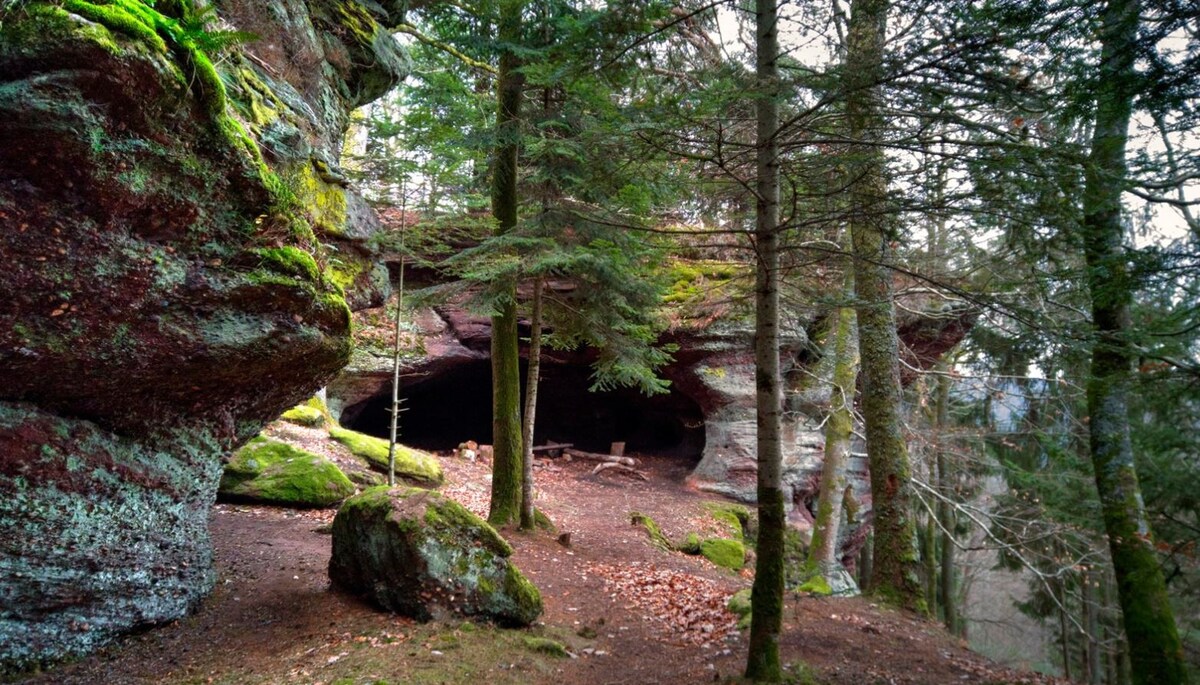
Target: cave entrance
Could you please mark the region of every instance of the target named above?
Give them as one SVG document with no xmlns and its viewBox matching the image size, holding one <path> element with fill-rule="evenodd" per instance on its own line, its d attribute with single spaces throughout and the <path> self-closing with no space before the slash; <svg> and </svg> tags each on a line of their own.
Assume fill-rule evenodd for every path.
<svg viewBox="0 0 1200 685">
<path fill-rule="evenodd" d="M 534 444 L 572 443 L 577 449 L 607 453 L 612 442 L 625 441 L 627 452 L 670 456 L 698 463 L 704 449 L 705 433 L 702 411 L 694 401 L 676 390 L 650 398 L 631 388 L 605 392 L 589 392 L 591 370 L 588 366 L 542 363 Z M 491 444 L 491 363 L 485 360 L 461 365 L 428 377 L 402 380 L 401 442 L 425 450 L 450 450 L 467 440 Z M 346 409 L 342 416 L 345 425 L 359 431 L 386 438 L 389 431 L 390 389 Z M 522 360 L 522 381 L 525 377 L 525 364 Z"/>
</svg>

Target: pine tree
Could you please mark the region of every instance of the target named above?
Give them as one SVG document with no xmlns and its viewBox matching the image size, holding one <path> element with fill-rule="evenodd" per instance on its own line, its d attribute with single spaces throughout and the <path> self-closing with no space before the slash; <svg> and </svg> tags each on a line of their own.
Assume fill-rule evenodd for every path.
<svg viewBox="0 0 1200 685">
<path fill-rule="evenodd" d="M 782 678 L 779 649 L 784 593 L 784 536 L 786 521 L 782 483 L 782 447 L 781 443 L 782 393 L 779 354 L 779 296 L 780 268 L 778 136 L 779 122 L 779 41 L 778 10 L 776 0 L 756 0 L 756 117 L 755 244 L 757 256 L 755 267 L 755 361 L 757 428 L 757 491 L 759 530 L 756 567 L 751 599 L 752 615 L 746 673 L 748 679 L 760 682 L 779 682 Z"/>
<path fill-rule="evenodd" d="M 868 590 L 890 602 L 910 608 L 923 608 L 919 572 L 910 467 L 907 446 L 901 428 L 901 397 L 898 342 L 890 271 L 891 243 L 895 238 L 894 211 L 890 210 L 883 148 L 878 145 L 883 125 L 881 95 L 882 65 L 888 6 L 887 0 L 853 0 L 851 8 L 844 73 L 847 129 L 850 149 L 848 153 L 850 222 L 854 259 L 861 371 L 863 379 L 862 407 L 870 465 L 872 498 L 875 515 L 872 576 Z"/>
<path fill-rule="evenodd" d="M 1101 48 L 1092 146 L 1085 168 L 1082 229 L 1095 333 L 1087 389 L 1091 455 L 1116 577 L 1135 683 L 1166 685 L 1187 682 L 1182 649 L 1139 489 L 1130 435 L 1128 394 L 1134 355 L 1131 339 L 1130 310 L 1134 293 L 1125 253 L 1121 203 L 1126 174 L 1125 149 L 1137 86 L 1135 64 L 1140 5 L 1137 0 L 1109 0 L 1104 8 L 1100 37 Z"/>
</svg>

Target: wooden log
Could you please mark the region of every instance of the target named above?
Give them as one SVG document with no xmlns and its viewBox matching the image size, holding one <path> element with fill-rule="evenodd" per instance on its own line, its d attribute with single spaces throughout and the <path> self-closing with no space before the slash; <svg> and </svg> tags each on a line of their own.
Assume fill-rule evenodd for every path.
<svg viewBox="0 0 1200 685">
<path fill-rule="evenodd" d="M 634 458 L 587 452 L 581 450 L 571 449 L 565 449 L 564 453 L 574 458 L 607 463 L 614 463 L 629 467 L 634 467 L 639 465 L 638 460 Z"/>
<path fill-rule="evenodd" d="M 624 452 L 626 444 L 623 440 L 620 442 L 612 442 L 610 448 L 610 454 L 614 456 L 620 457 L 624 456 Z"/>
<path fill-rule="evenodd" d="M 548 456 L 552 456 L 556 457 L 561 455 L 563 451 L 573 446 L 573 443 L 558 444 L 557 442 L 544 445 L 531 447 L 531 451 L 536 454 L 544 451 Z"/>
<path fill-rule="evenodd" d="M 603 462 L 598 464 L 591 472 L 592 476 L 607 471 L 612 470 L 634 476 L 644 481 L 649 481 L 648 474 L 629 466 L 614 462 Z"/>
</svg>

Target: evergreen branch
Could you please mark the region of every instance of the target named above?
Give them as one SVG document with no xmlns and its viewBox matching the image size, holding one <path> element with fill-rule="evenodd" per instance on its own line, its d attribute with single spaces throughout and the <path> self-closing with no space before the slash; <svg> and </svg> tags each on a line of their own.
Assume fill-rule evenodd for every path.
<svg viewBox="0 0 1200 685">
<path fill-rule="evenodd" d="M 449 44 L 431 37 L 409 23 L 402 23 L 395 27 L 394 30 L 411 36 L 420 42 L 442 51 L 461 61 L 468 66 L 488 73 L 494 76 L 498 74 L 498 69 L 484 62 L 472 58 Z"/>
</svg>

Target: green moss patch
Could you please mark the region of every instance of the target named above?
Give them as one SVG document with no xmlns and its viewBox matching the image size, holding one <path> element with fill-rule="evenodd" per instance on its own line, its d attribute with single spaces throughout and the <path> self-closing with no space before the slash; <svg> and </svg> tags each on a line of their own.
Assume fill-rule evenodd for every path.
<svg viewBox="0 0 1200 685">
<path fill-rule="evenodd" d="M 664 298 L 664 304 L 686 304 L 701 301 L 713 290 L 723 288 L 736 278 L 749 274 L 744 265 L 738 263 L 707 260 L 686 261 L 678 260 L 669 265 L 666 277 L 671 284 Z"/>
<path fill-rule="evenodd" d="M 430 454 L 401 445 L 397 445 L 395 453 L 395 467 L 397 476 L 418 484 L 433 486 L 440 485 L 443 481 L 443 476 L 439 462 Z M 342 444 L 356 456 L 366 460 L 373 468 L 386 472 L 388 468 L 389 441 L 347 429 L 332 424 L 329 428 L 330 437 Z"/>
<path fill-rule="evenodd" d="M 797 592 L 802 592 L 820 596 L 828 596 L 832 594 L 832 590 L 830 585 L 821 573 L 816 573 L 797 588 Z"/>
<path fill-rule="evenodd" d="M 700 546 L 700 554 L 711 562 L 720 567 L 736 570 L 741 569 L 745 562 L 745 548 L 742 542 L 723 538 L 711 538 L 701 541 Z"/>
<path fill-rule="evenodd" d="M 314 427 L 323 425 L 325 421 L 325 416 L 320 409 L 305 404 L 294 407 L 283 413 L 281 419 L 285 421 L 299 425 Z"/>
<path fill-rule="evenodd" d="M 255 250 L 256 254 L 261 258 L 263 265 L 275 271 L 297 277 L 315 283 L 320 281 L 320 270 L 312 256 L 299 248 L 288 246 L 282 247 L 266 248 Z"/>
<path fill-rule="evenodd" d="M 696 555 L 700 555 L 700 539 L 698 534 L 694 532 L 689 532 L 683 541 L 677 545 L 677 549 L 685 554 Z"/>
<path fill-rule="evenodd" d="M 526 636 L 523 641 L 526 648 L 532 651 L 541 653 L 560 658 L 567 658 L 569 654 L 565 646 L 561 643 L 548 638 L 532 636 Z"/>
<path fill-rule="evenodd" d="M 745 533 L 749 529 L 750 515 L 746 508 L 736 504 L 710 502 L 705 504 L 712 517 L 726 528 L 730 538 L 745 542 Z"/>
<path fill-rule="evenodd" d="M 726 609 L 730 612 L 738 616 L 738 629 L 748 629 L 751 619 L 752 606 L 751 599 L 752 588 L 743 588 L 729 597 L 726 604 Z"/>
<path fill-rule="evenodd" d="M 656 547 L 664 551 L 674 551 L 674 547 L 670 540 L 665 536 L 656 522 L 650 516 L 637 512 L 630 512 L 631 525 L 641 526 L 645 529 L 652 544 Z"/>
<path fill-rule="evenodd" d="M 355 487 L 336 465 L 323 457 L 299 449 L 287 444 L 257 436 L 233 455 L 220 481 L 219 496 L 226 499 L 305 507 L 328 507 L 355 493 Z"/>
</svg>

